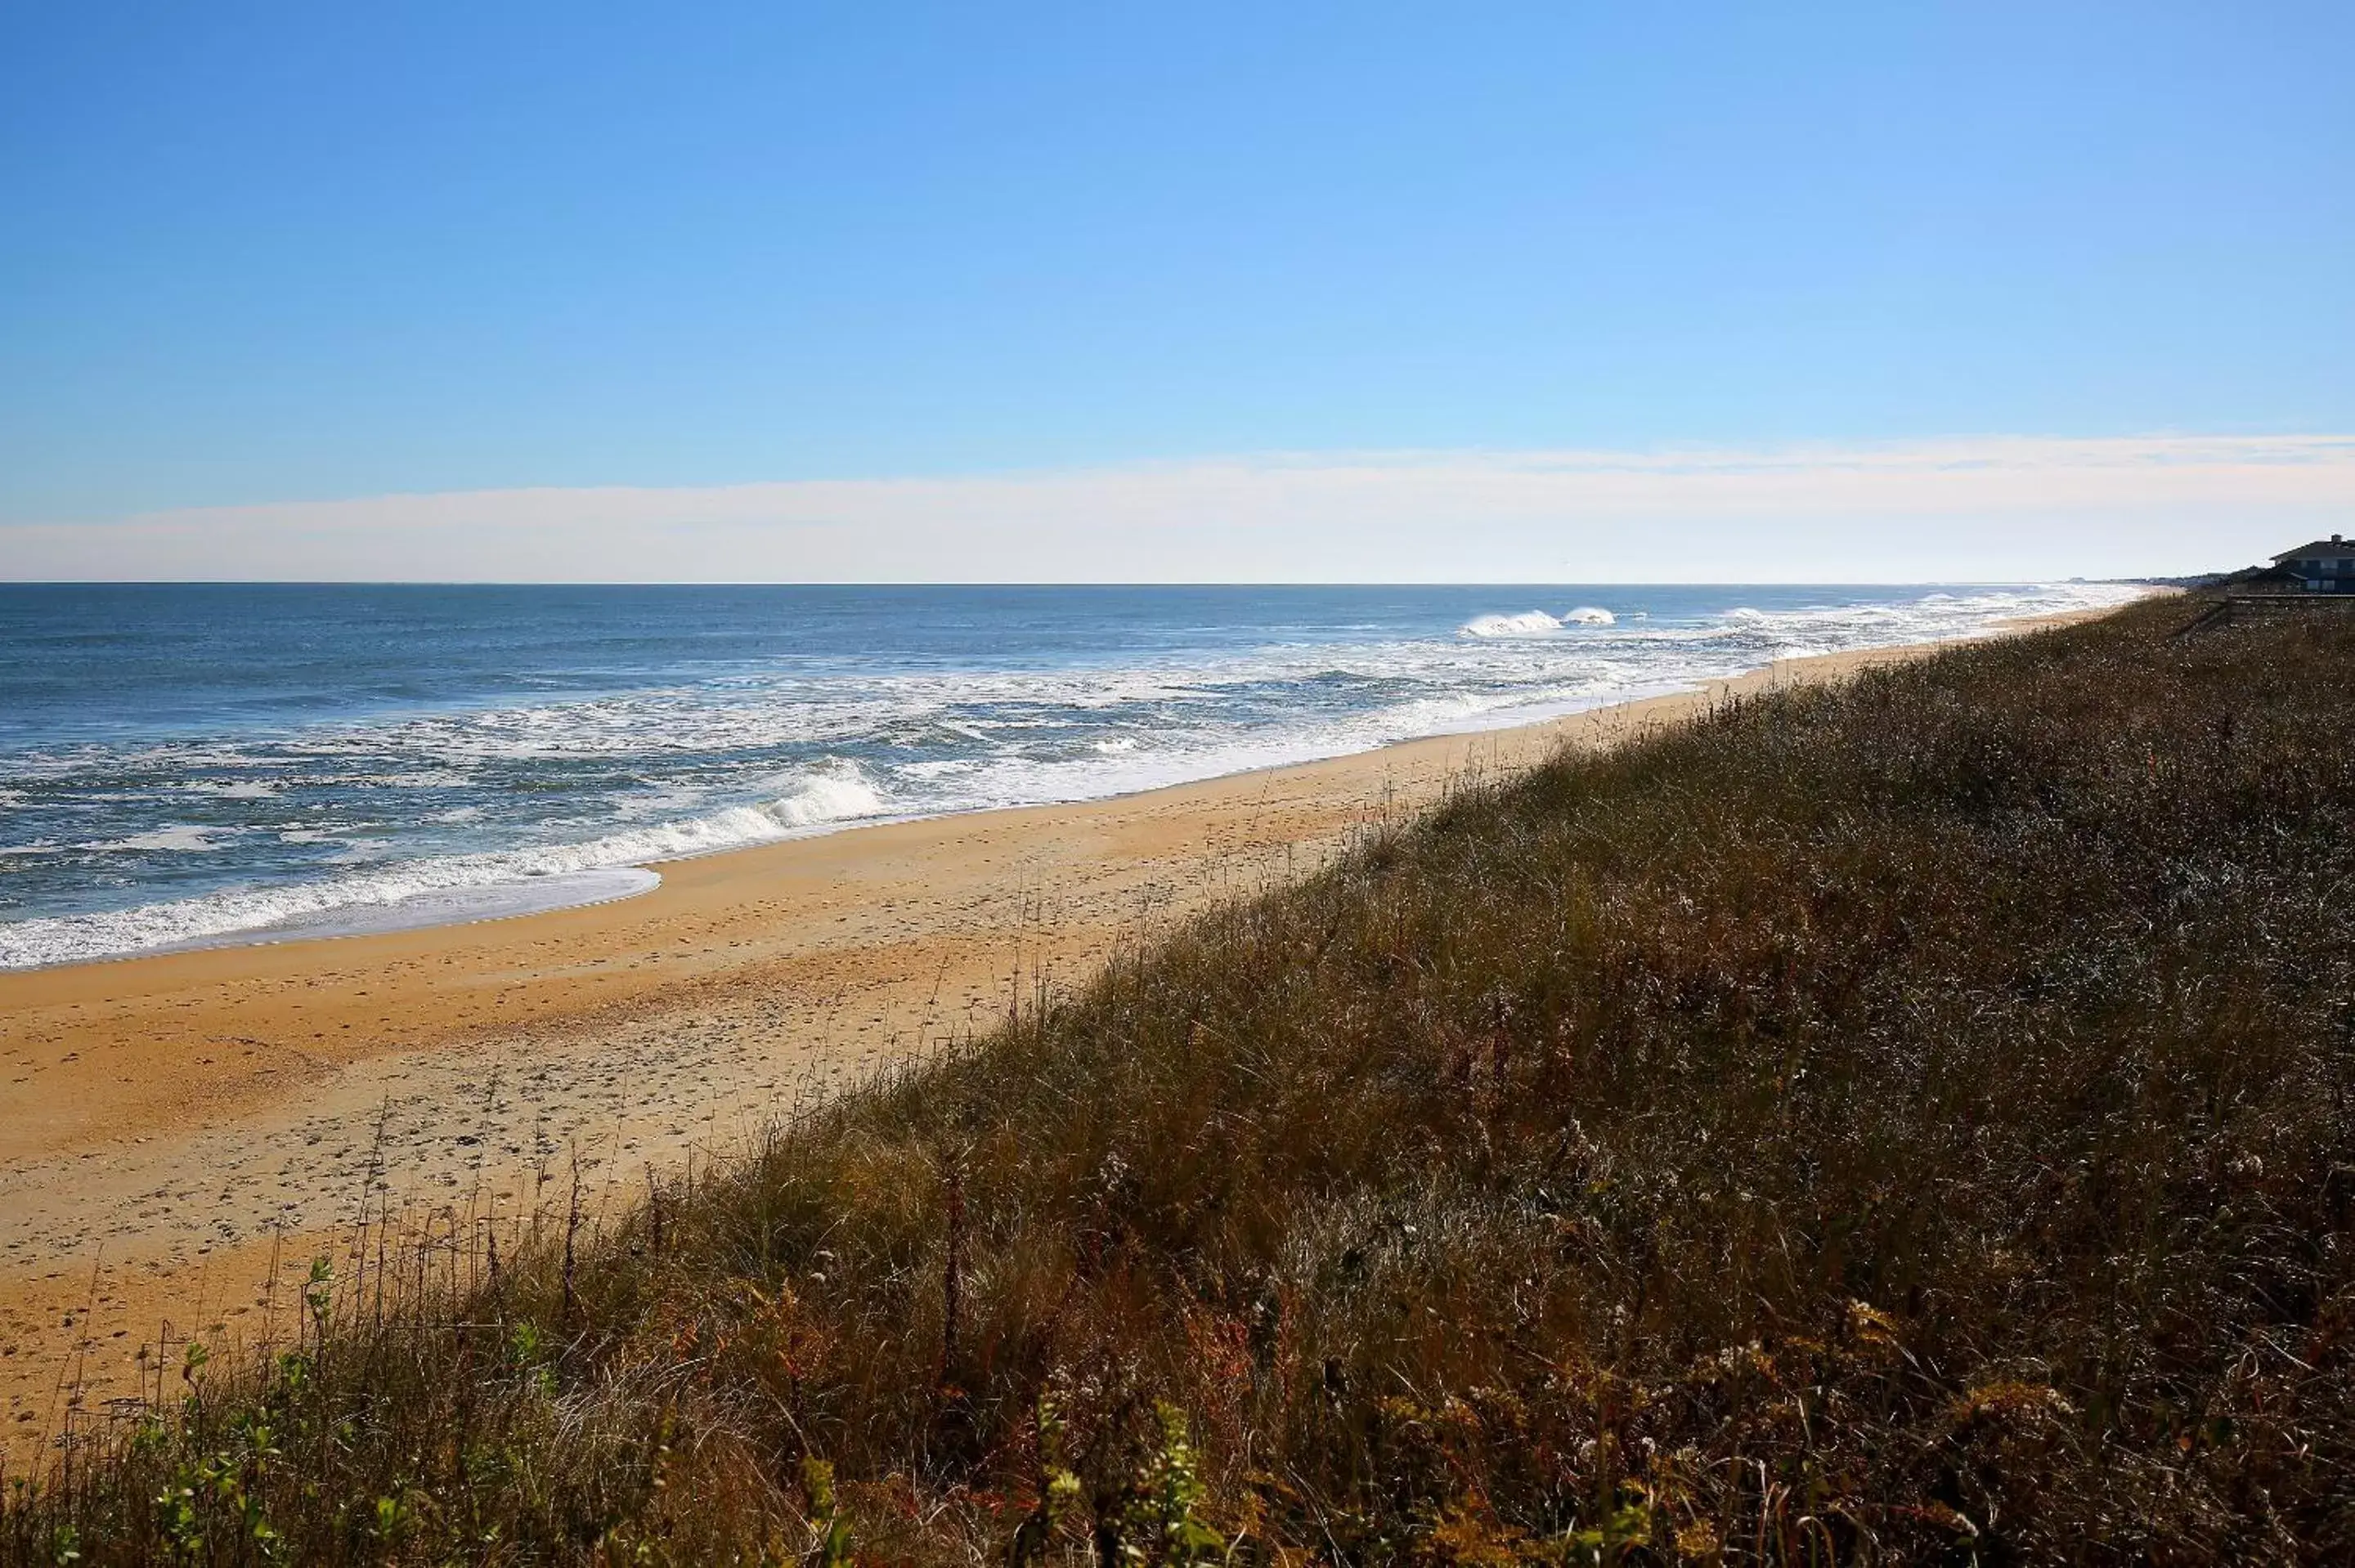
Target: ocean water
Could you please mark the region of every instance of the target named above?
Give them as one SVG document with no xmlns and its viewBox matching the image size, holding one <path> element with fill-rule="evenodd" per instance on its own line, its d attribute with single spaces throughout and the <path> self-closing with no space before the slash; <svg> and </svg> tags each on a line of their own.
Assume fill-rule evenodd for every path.
<svg viewBox="0 0 2355 1568">
<path fill-rule="evenodd" d="M 2004 587 L 1024 588 L 138 586 L 0 585 L 0 969 L 41 966 L 205 942 L 393 927 L 575 903 L 652 885 L 648 863 L 873 821 L 1100 797 L 1446 732 L 1503 726 L 1736 673 L 1779 657 L 1968 634 L 2001 619 L 2114 603 L 2131 590 L 2074 584 Z"/>
</svg>

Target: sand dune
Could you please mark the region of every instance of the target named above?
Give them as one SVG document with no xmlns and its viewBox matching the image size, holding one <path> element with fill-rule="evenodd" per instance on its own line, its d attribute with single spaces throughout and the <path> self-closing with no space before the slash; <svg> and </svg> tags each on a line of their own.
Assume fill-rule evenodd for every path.
<svg viewBox="0 0 2355 1568">
<path fill-rule="evenodd" d="M 460 1212 L 511 1217 L 570 1195 L 576 1165 L 592 1203 L 625 1202 L 648 1168 L 724 1156 L 794 1105 L 994 1022 L 1034 985 L 1078 982 L 1114 948 L 1221 895 L 1241 894 L 1320 864 L 1364 824 L 1412 812 L 1465 777 L 1527 766 L 1560 745 L 1600 746 L 1738 689 L 1826 678 L 1915 649 L 1793 662 L 1690 695 L 1652 699 L 1516 730 L 1419 741 L 1372 753 L 1096 802 L 869 827 L 664 866 L 660 888 L 622 902 L 464 927 L 171 955 L 0 977 L 0 1432 L 19 1464 L 67 1418 L 92 1422 L 150 1379 L 159 1336 L 251 1344 L 291 1320 L 292 1288 L 270 1277 L 335 1248 L 365 1205 L 405 1211 L 419 1224 Z"/>
</svg>

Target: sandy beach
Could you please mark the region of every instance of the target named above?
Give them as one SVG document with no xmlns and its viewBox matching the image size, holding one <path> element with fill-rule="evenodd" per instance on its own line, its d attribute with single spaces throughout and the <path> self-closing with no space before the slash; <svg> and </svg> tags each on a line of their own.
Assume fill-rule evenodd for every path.
<svg viewBox="0 0 2355 1568">
<path fill-rule="evenodd" d="M 870 826 L 664 865 L 658 889 L 614 903 L 464 926 L 190 952 L 0 976 L 0 1423 L 11 1465 L 20 1466 L 76 1408 L 100 1419 L 107 1401 L 134 1394 L 159 1336 L 250 1345 L 283 1323 L 291 1294 L 270 1277 L 324 1253 L 368 1204 L 516 1215 L 570 1191 L 575 1161 L 599 1202 L 624 1202 L 653 1169 L 724 1156 L 797 1102 L 991 1023 L 1038 983 L 1076 984 L 1113 948 L 1221 896 L 1246 893 L 1322 863 L 1364 825 L 1413 811 L 1461 779 L 1525 767 L 1561 747 L 1603 747 L 1735 693 L 1830 677 L 1923 651 L 1900 648 L 1785 662 L 1731 682 L 1514 729 L 1422 740 L 1359 755 L 1092 802 Z"/>
</svg>

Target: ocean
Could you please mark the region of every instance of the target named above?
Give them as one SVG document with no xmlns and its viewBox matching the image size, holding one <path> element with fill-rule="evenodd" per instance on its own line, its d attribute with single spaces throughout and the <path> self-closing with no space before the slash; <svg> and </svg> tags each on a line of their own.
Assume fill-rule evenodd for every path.
<svg viewBox="0 0 2355 1568">
<path fill-rule="evenodd" d="M 582 587 L 0 585 L 0 969 L 44 966 L 192 945 L 393 928 L 581 903 L 652 886 L 657 862 L 885 820 L 1102 797 L 1448 732 L 1502 726 L 1734 674 L 1779 657 L 1967 635 L 2000 620 L 2116 603 L 2133 590 L 2092 584 L 1991 587 Z"/>
</svg>

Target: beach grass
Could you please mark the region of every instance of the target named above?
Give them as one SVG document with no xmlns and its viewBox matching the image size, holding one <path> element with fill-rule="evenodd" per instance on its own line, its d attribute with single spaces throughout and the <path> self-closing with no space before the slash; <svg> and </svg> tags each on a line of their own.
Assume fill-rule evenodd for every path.
<svg viewBox="0 0 2355 1568">
<path fill-rule="evenodd" d="M 1072 995 L 1032 991 L 1000 1027 L 795 1118 L 741 1161 L 676 1176 L 599 1224 L 574 1201 L 517 1229 L 485 1218 L 394 1235 L 369 1274 L 321 1270 L 266 1360 L 180 1352 L 150 1399 L 0 1495 L 0 1557 L 21 1562 L 811 1563 L 2333 1562 L 2355 1557 L 2355 623 L 2302 615 L 2177 637 L 2194 609 L 2158 599 L 2104 619 L 1742 701 L 1617 747 L 1464 789 L 1299 884 L 1231 902 L 1128 952 Z"/>
</svg>

